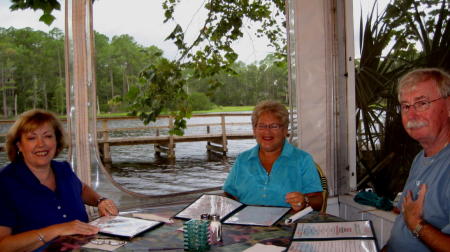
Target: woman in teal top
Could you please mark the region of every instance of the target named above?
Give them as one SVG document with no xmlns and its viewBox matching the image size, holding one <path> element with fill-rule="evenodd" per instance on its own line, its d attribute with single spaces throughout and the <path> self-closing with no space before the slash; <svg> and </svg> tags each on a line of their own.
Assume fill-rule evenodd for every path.
<svg viewBox="0 0 450 252">
<path fill-rule="evenodd" d="M 309 205 L 316 210 L 320 210 L 322 206 L 322 188 L 319 176 L 312 156 L 288 143 L 285 139 L 288 133 L 289 115 L 287 109 L 281 103 L 270 101 L 265 101 L 258 104 L 253 111 L 252 118 L 253 131 L 257 142 L 255 147 L 240 154 L 228 176 L 223 187 L 225 193 L 245 204 L 252 205 L 286 206 L 298 211 Z"/>
</svg>

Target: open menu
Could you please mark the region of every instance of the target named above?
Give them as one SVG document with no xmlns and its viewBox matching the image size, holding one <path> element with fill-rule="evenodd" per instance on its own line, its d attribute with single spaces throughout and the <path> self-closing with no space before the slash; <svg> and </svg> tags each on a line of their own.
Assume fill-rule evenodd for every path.
<svg viewBox="0 0 450 252">
<path fill-rule="evenodd" d="M 286 214 L 289 212 L 290 208 L 284 207 L 258 206 L 246 205 L 237 201 L 223 196 L 217 195 L 204 194 L 173 217 L 183 219 L 200 219 L 201 214 L 209 214 L 211 215 L 216 214 L 220 216 L 220 220 L 225 224 L 250 225 L 261 226 L 270 226 L 274 224 Z"/>
<path fill-rule="evenodd" d="M 336 222 L 314 223 L 297 223 L 293 233 L 291 243 L 287 251 L 291 252 L 310 251 L 347 251 L 352 252 L 365 251 L 374 252 L 378 251 L 376 239 L 371 222 L 367 220 L 361 221 Z"/>
<path fill-rule="evenodd" d="M 156 227 L 162 224 L 163 222 L 140 219 L 131 217 L 117 216 L 103 216 L 89 223 L 92 225 L 94 225 L 100 228 L 100 233 L 128 238 L 131 238 L 143 232 Z"/>
</svg>

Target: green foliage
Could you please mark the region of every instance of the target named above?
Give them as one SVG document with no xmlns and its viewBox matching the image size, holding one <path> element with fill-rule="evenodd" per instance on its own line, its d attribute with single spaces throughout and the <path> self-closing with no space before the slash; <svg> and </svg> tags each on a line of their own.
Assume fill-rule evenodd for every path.
<svg viewBox="0 0 450 252">
<path fill-rule="evenodd" d="M 189 102 L 191 105 L 192 110 L 198 110 L 196 111 L 203 110 L 209 110 L 214 108 L 214 104 L 211 102 L 209 98 L 206 94 L 197 92 L 193 92 L 193 93 L 189 95 Z"/>
<path fill-rule="evenodd" d="M 234 63 L 232 67 L 235 74 L 221 72 L 214 78 L 195 79 L 191 78 L 193 70 L 189 68 L 177 72 L 181 67 L 175 63 L 167 60 L 163 61 L 163 51 L 155 46 L 145 47 L 137 44 L 132 37 L 125 35 L 110 38 L 95 31 L 97 99 L 99 112 L 108 112 L 133 111 L 138 113 L 134 97 L 145 95 L 145 90 L 151 86 L 147 82 L 165 83 L 164 80 L 181 78 L 177 85 L 168 88 L 163 85 L 156 89 L 147 90 L 148 96 L 165 97 L 160 99 L 151 99 L 152 105 L 148 107 L 142 106 L 144 119 L 152 108 L 157 108 L 157 112 L 147 116 L 147 120 L 155 119 L 158 113 L 163 111 L 170 113 L 179 109 L 176 105 L 183 106 L 184 114 L 188 115 L 195 104 L 189 104 L 190 100 L 168 104 L 180 93 L 178 89 L 205 94 L 218 105 L 254 105 L 260 99 L 276 99 L 283 101 L 287 87 L 287 71 L 286 66 L 279 67 L 273 56 L 269 56 L 257 65 L 246 65 L 241 62 Z M 32 30 L 28 28 L 22 29 L 0 29 L 0 72 L 4 77 L 0 77 L 0 90 L 5 90 L 5 95 L 1 98 L 5 100 L 4 117 L 9 117 L 34 107 L 46 108 L 63 115 L 66 111 L 64 55 L 64 33 L 60 30 L 54 29 L 47 33 Z M 151 71 L 162 79 L 146 76 L 144 69 Z M 225 84 L 215 89 L 216 79 Z M 170 76 L 171 69 L 178 74 Z M 14 107 L 15 101 L 17 95 L 17 108 Z M 177 121 L 177 125 L 183 125 L 181 121 Z M 159 106 L 155 106 L 159 102 L 164 102 Z M 155 94 L 163 91 L 162 95 Z"/>
<path fill-rule="evenodd" d="M 198 32 L 197 36 L 192 43 L 188 43 L 185 39 L 184 30 L 178 23 L 167 38 L 167 40 L 172 40 L 181 54 L 178 62 L 187 61 L 194 71 L 193 76 L 197 78 L 204 78 L 213 76 L 221 71 L 232 72 L 231 66 L 236 60 L 238 56 L 232 47 L 232 44 L 243 36 L 244 23 L 248 26 L 259 26 L 256 36 L 264 36 L 268 38 L 272 46 L 285 57 L 282 59 L 285 60 L 286 50 L 285 46 L 286 44 L 284 24 L 277 21 L 278 18 L 284 19 L 284 1 L 279 0 L 273 1 L 253 1 L 243 0 L 239 1 L 229 0 L 222 1 L 214 0 L 209 0 L 204 2 L 204 8 L 209 12 L 201 28 Z M 168 0 L 163 1 L 163 7 L 165 11 L 165 22 L 175 22 L 174 15 L 176 7 L 181 1 Z"/>
<path fill-rule="evenodd" d="M 165 22 L 174 22 L 176 26 L 166 39 L 171 40 L 177 47 L 180 54 L 179 58 L 170 62 L 155 61 L 151 62 L 149 67 L 144 70 L 141 77 L 139 92 L 135 91 L 129 96 L 135 99 L 131 107 L 134 114 L 138 114 L 147 123 L 155 118 L 164 109 L 168 109 L 176 118 L 176 126 L 182 126 L 182 117 L 190 114 L 192 106 L 186 98 L 186 83 L 199 82 L 207 83 L 208 87 L 206 92 L 211 95 L 213 91 L 222 86 L 227 77 L 231 74 L 237 74 L 234 70 L 234 64 L 238 57 L 237 53 L 232 49 L 232 44 L 243 36 L 242 32 L 244 23 L 259 23 L 258 36 L 266 36 L 274 47 L 280 52 L 278 55 L 283 55 L 282 60 L 286 60 L 285 46 L 286 42 L 283 24 L 278 23 L 276 18 L 284 16 L 284 1 L 236 1 L 228 0 L 224 1 L 210 0 L 205 2 L 204 6 L 208 14 L 196 38 L 190 43 L 186 41 L 184 31 L 181 25 L 176 24 L 174 16 L 179 0 L 164 0 L 163 5 L 165 12 Z M 182 132 L 182 128 L 174 127 L 178 132 Z M 170 74 L 160 67 L 170 69 Z"/>
<path fill-rule="evenodd" d="M 43 22 L 48 25 L 49 25 L 54 21 L 55 17 L 51 14 L 53 10 L 60 10 L 61 6 L 58 0 L 11 0 L 12 4 L 11 3 L 10 9 L 13 11 L 20 9 L 30 9 L 37 10 L 39 9 L 43 11 L 43 15 L 40 17 L 39 21 Z"/>
<path fill-rule="evenodd" d="M 218 106 L 220 107 L 216 107 L 213 109 L 208 110 L 204 110 L 194 111 L 194 113 L 192 114 L 199 113 L 216 113 L 235 112 L 250 112 L 253 110 L 254 106 Z"/>
<path fill-rule="evenodd" d="M 233 63 L 232 68 L 235 74 L 219 73 L 216 78 L 225 85 L 217 87 L 211 87 L 210 79 L 192 80 L 188 80 L 188 84 L 189 90 L 204 93 L 208 95 L 213 103 L 223 106 L 241 105 L 254 105 L 260 101 L 269 99 L 279 101 L 283 103 L 288 103 L 287 99 L 288 87 L 288 77 L 286 64 L 279 64 L 274 55 L 269 55 L 257 65 L 256 64 L 246 65 L 241 62 Z"/>
<path fill-rule="evenodd" d="M 424 67 L 439 67 L 449 71 L 450 67 L 449 56 L 450 29 L 448 25 L 450 4 L 448 1 L 439 1 L 435 0 L 423 1 L 403 0 L 401 1 L 392 1 L 383 12 L 378 15 L 374 15 L 374 8 L 365 21 L 361 17 L 360 24 L 360 39 L 361 59 L 357 61 L 355 77 L 356 83 L 356 94 L 357 116 L 358 121 L 357 130 L 359 138 L 358 144 L 359 166 L 362 172 L 357 172 L 361 177 L 371 173 L 371 169 L 385 160 L 390 154 L 394 154 L 394 158 L 385 166 L 383 171 L 373 176 L 373 184 L 378 194 L 390 197 L 394 197 L 396 192 L 401 191 L 408 174 L 412 160 L 421 147 L 405 133 L 403 128 L 398 108 L 396 89 L 397 80 L 404 74 L 413 68 Z M 417 41 L 423 48 L 416 48 Z"/>
<path fill-rule="evenodd" d="M 190 87 L 200 84 L 206 84 L 206 88 L 197 87 L 212 96 L 215 90 L 223 85 L 236 72 L 234 66 L 238 56 L 232 47 L 233 43 L 243 36 L 242 32 L 244 23 L 258 23 L 260 27 L 257 36 L 266 36 L 279 53 L 278 55 L 283 55 L 282 60 L 286 60 L 285 55 L 285 34 L 283 25 L 276 21 L 278 17 L 284 17 L 284 1 L 279 0 L 275 1 L 224 1 L 210 0 L 205 2 L 204 6 L 208 14 L 196 38 L 191 42 L 187 42 L 182 26 L 175 22 L 174 15 L 180 0 L 165 0 L 162 5 L 165 11 L 165 22 L 174 22 L 175 24 L 173 31 L 168 35 L 167 40 L 172 40 L 177 47 L 180 54 L 178 59 L 171 61 L 160 59 L 149 62 L 149 66 L 141 73 L 138 86 L 131 90 L 127 97 L 132 113 L 140 116 L 145 124 L 154 119 L 165 109 L 175 116 L 175 131 L 181 133 L 185 122 L 182 118 L 191 114 L 194 99 L 188 99 L 185 91 L 187 83 L 194 84 Z M 232 101 L 231 104 L 239 104 Z"/>
<path fill-rule="evenodd" d="M 10 117 L 27 109 L 35 107 L 39 107 L 53 110 L 58 113 L 65 111 L 64 59 L 64 39 L 63 34 L 60 30 L 56 29 L 51 30 L 48 34 L 38 31 L 34 31 L 29 28 L 19 29 L 10 28 L 6 29 L 0 28 L 0 86 L 7 89 L 2 94 L 3 117 Z"/>
<path fill-rule="evenodd" d="M 402 51 L 410 52 L 414 50 L 411 45 L 417 42 L 421 44 L 421 53 L 411 62 L 417 67 L 437 67 L 450 70 L 450 28 L 449 24 L 450 20 L 450 2 L 439 0 L 424 0 L 420 1 L 406 0 L 400 1 L 393 1 L 388 7 L 386 11 L 387 15 L 384 21 L 389 23 L 393 30 L 405 37 L 405 46 Z"/>
<path fill-rule="evenodd" d="M 114 109 L 129 108 L 132 114 L 137 114 L 147 123 L 152 120 L 164 110 L 168 111 L 176 117 L 175 126 L 183 126 L 182 116 L 188 116 L 191 112 L 191 106 L 186 98 L 185 84 L 189 82 L 201 82 L 206 81 L 208 87 L 206 91 L 209 95 L 213 95 L 214 91 L 235 76 L 235 63 L 239 55 L 232 48 L 233 43 L 243 36 L 243 30 L 245 26 L 258 25 L 259 29 L 256 36 L 266 36 L 277 52 L 278 61 L 286 61 L 286 44 L 284 22 L 277 21 L 284 18 L 284 1 L 280 0 L 270 1 L 236 1 L 228 0 L 224 1 L 210 0 L 205 2 L 204 6 L 208 13 L 207 17 L 193 42 L 187 42 L 181 25 L 177 25 L 173 17 L 180 0 L 164 0 L 163 5 L 165 12 L 166 22 L 175 22 L 175 28 L 166 39 L 172 40 L 179 50 L 180 55 L 178 59 L 171 61 L 159 59 L 161 55 L 150 53 L 150 58 L 146 57 L 147 67 L 143 70 L 142 61 L 135 61 L 140 57 L 136 53 L 137 46 L 132 39 L 126 35 L 114 37 L 109 45 L 106 38 L 96 33 L 98 98 L 101 104 L 105 104 L 118 94 L 126 97 L 120 103 L 112 106 Z M 214 99 L 231 104 L 253 104 L 262 97 L 273 96 L 287 89 L 275 87 L 270 91 L 260 89 L 266 84 L 256 77 L 257 73 L 252 73 L 252 77 L 247 79 L 251 83 L 237 83 L 239 90 L 245 90 L 246 85 L 253 85 L 252 89 L 253 93 L 247 92 L 240 97 L 240 101 L 229 101 L 219 93 Z M 18 1 L 14 8 L 22 8 L 45 9 L 45 14 L 50 14 L 53 9 L 58 9 L 57 1 L 52 1 L 53 5 L 48 5 L 46 0 L 32 2 Z M 277 86 L 288 81 L 273 80 L 266 78 L 262 80 L 273 81 Z M 176 128 L 177 132 L 182 132 L 182 128 Z M 137 72 L 142 70 L 138 78 Z"/>
<path fill-rule="evenodd" d="M 5 29 L 0 27 L 0 86 L 1 92 L 3 117 L 10 117 L 32 108 L 36 107 L 48 109 L 58 113 L 65 114 L 66 109 L 65 84 L 64 33 L 58 29 L 54 29 L 46 33 L 28 28 L 20 29 L 11 28 Z M 153 60 L 154 55 L 162 55 L 162 50 L 153 46 L 146 48 L 137 44 L 130 36 L 124 35 L 115 37 L 111 39 L 100 33 L 95 33 L 96 59 L 97 98 L 100 111 L 107 111 L 123 110 L 127 105 L 126 101 L 118 103 L 107 103 L 116 96 L 122 96 L 127 93 L 129 88 L 137 83 L 140 71 L 146 67 L 148 63 Z"/>
<path fill-rule="evenodd" d="M 174 61 L 170 61 L 164 58 L 157 58 L 146 68 L 140 74 L 137 85 L 133 86 L 125 97 L 129 104 L 130 114 L 137 116 L 147 125 L 150 121 L 155 121 L 157 116 L 166 108 L 170 115 L 174 117 L 174 129 L 169 133 L 174 134 L 183 134 L 183 130 L 186 126 L 186 117 L 190 117 L 191 113 L 191 108 L 188 102 L 188 96 L 183 88 L 185 84 L 185 80 L 182 76 L 179 66 Z"/>
</svg>

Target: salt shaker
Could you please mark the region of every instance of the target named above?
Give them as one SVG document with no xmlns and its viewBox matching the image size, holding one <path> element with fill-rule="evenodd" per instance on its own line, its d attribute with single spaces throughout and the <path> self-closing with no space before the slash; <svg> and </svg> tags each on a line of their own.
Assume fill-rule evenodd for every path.
<svg viewBox="0 0 450 252">
<path fill-rule="evenodd" d="M 210 244 L 217 244 L 221 242 L 222 240 L 222 228 L 220 220 L 220 216 L 216 214 L 212 214 L 214 215 L 211 215 L 211 221 L 209 225 L 209 232 L 210 240 Z"/>
</svg>

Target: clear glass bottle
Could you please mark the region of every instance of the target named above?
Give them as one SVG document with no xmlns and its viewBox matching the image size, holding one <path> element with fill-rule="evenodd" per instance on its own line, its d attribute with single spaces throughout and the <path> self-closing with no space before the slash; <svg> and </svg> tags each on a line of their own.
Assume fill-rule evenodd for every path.
<svg viewBox="0 0 450 252">
<path fill-rule="evenodd" d="M 212 214 L 214 215 L 211 215 L 211 221 L 209 225 L 209 243 L 213 245 L 213 244 L 217 244 L 222 242 L 222 226 L 220 220 L 220 216 L 216 214 Z"/>
</svg>

